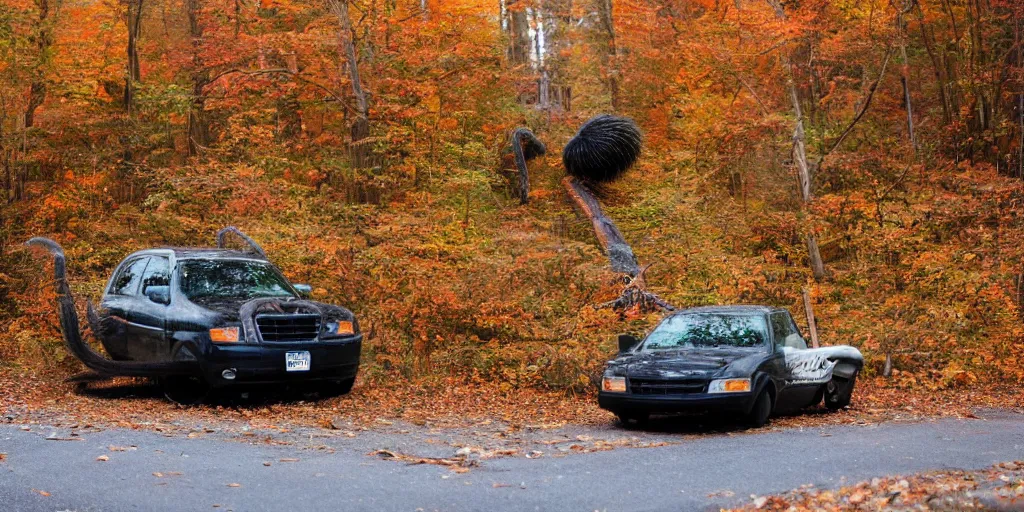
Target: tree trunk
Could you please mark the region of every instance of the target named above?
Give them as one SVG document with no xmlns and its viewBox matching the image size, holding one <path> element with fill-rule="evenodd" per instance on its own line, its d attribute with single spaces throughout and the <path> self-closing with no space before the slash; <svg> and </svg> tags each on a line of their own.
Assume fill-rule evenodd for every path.
<svg viewBox="0 0 1024 512">
<path fill-rule="evenodd" d="M 33 77 L 30 85 L 28 102 L 24 115 L 24 128 L 31 128 L 35 123 L 35 113 L 45 100 L 47 92 L 47 86 L 45 80 L 45 67 L 49 59 L 50 49 L 54 42 L 55 12 L 50 8 L 54 7 L 59 9 L 59 0 L 55 6 L 51 6 L 50 0 L 35 0 L 35 4 L 39 12 L 35 28 L 34 38 L 36 45 L 37 56 L 33 71 Z"/>
<path fill-rule="evenodd" d="M 806 155 L 806 145 L 803 115 L 789 57 L 783 52 L 782 62 L 787 78 L 788 91 L 795 118 L 793 135 L 792 156 L 797 168 L 800 191 L 803 205 L 805 211 L 813 199 L 813 189 L 812 184 L 813 172 Z M 815 235 L 809 232 L 807 239 L 809 262 L 815 280 L 821 281 L 825 274 L 823 262 Z M 778 19 L 785 20 L 786 18 L 783 6 L 778 0 L 767 0 L 774 9 Z"/>
<path fill-rule="evenodd" d="M 506 24 L 509 35 L 508 60 L 511 64 L 516 65 L 523 64 L 528 62 L 532 47 L 530 33 L 530 28 L 528 19 L 526 9 L 523 5 L 516 5 L 526 0 L 512 0 L 506 3 L 507 18 Z"/>
<path fill-rule="evenodd" d="M 933 37 L 929 30 L 925 22 L 925 17 L 919 2 L 914 2 L 918 10 L 920 27 L 923 41 L 928 55 L 932 63 L 939 95 L 943 110 L 943 119 L 944 125 L 950 123 L 952 119 L 952 114 L 946 89 L 947 80 L 945 77 L 945 70 L 941 59 L 944 57 L 936 53 L 935 46 L 932 41 Z"/>
<path fill-rule="evenodd" d="M 123 104 L 126 111 L 131 113 L 134 100 L 134 92 L 135 84 L 141 80 L 141 72 L 137 44 L 141 29 L 143 0 L 129 0 L 127 8 L 126 22 L 128 32 L 127 49 L 126 47 L 127 56 L 125 86 Z"/>
<path fill-rule="evenodd" d="M 353 29 L 348 7 L 348 0 L 328 0 L 331 11 L 338 18 L 339 68 L 342 76 L 345 72 L 346 64 L 355 102 L 356 118 L 351 128 L 352 146 L 352 165 L 357 168 L 367 166 L 370 146 L 358 142 L 368 137 L 370 132 L 368 98 L 362 87 L 356 50 L 353 35 Z"/>
<path fill-rule="evenodd" d="M 14 196 L 12 178 L 12 167 L 11 162 L 12 150 L 3 150 L 5 177 L 5 186 L 6 202 L 9 204 L 14 202 Z"/>
<path fill-rule="evenodd" d="M 186 0 L 186 5 L 189 24 L 192 48 L 192 94 L 187 123 L 188 142 L 187 147 L 188 156 L 195 156 L 209 144 L 209 131 L 205 114 L 205 87 L 209 81 L 209 70 L 205 69 L 201 53 L 203 30 L 200 20 L 202 6 L 200 0 Z"/>
<path fill-rule="evenodd" d="M 597 239 L 607 255 L 612 270 L 630 276 L 624 289 L 617 299 L 601 305 L 600 307 L 610 307 L 617 310 L 637 309 L 643 312 L 656 310 L 675 311 L 676 307 L 670 304 L 655 294 L 646 290 L 645 273 L 647 267 L 641 269 L 631 248 L 610 218 L 604 215 L 596 198 L 588 187 L 573 177 L 567 175 L 562 182 L 564 187 L 576 206 L 591 222 Z"/>
<path fill-rule="evenodd" d="M 576 179 L 570 176 L 563 179 L 563 185 L 570 197 L 578 208 L 592 223 L 596 237 L 609 259 L 612 270 L 634 277 L 640 274 L 640 267 L 630 245 L 626 241 L 612 220 L 604 215 L 596 198 L 586 186 Z"/>
<path fill-rule="evenodd" d="M 45 100 L 47 89 L 46 84 L 40 79 L 33 81 L 30 86 L 29 99 L 24 116 L 24 127 L 29 128 L 33 127 L 35 123 L 35 113 L 38 108 Z"/>
<path fill-rule="evenodd" d="M 901 71 L 901 80 L 904 96 L 904 101 L 907 118 L 908 130 L 908 136 L 915 154 L 917 146 L 914 130 L 913 112 L 909 86 L 909 64 L 906 51 L 906 39 L 907 33 L 904 20 L 904 16 L 909 10 L 909 6 L 900 11 L 897 15 L 896 20 L 898 31 L 898 36 L 902 60 Z"/>
<path fill-rule="evenodd" d="M 611 101 L 612 110 L 619 110 L 621 100 L 620 95 L 618 61 L 618 53 L 614 20 L 613 5 L 612 0 L 597 0 L 598 3 L 600 19 L 606 40 L 607 52 L 604 58 L 605 70 L 607 74 L 606 81 L 609 90 Z"/>
<path fill-rule="evenodd" d="M 1017 111 L 1019 136 L 1018 149 L 1018 167 L 1017 178 L 1024 178 L 1024 80 L 1020 80 L 1018 84 L 1019 90 L 1017 97 Z M 1018 9 L 1014 11 L 1015 23 L 1015 29 L 1014 42 L 1017 49 L 1017 63 L 1018 73 L 1024 73 L 1024 41 L 1021 36 L 1022 32 L 1022 25 L 1024 21 L 1020 16 L 1022 10 Z"/>
</svg>

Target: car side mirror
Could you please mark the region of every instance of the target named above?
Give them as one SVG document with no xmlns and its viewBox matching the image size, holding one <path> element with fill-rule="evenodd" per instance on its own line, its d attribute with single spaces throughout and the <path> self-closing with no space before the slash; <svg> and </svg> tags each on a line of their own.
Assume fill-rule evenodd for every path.
<svg viewBox="0 0 1024 512">
<path fill-rule="evenodd" d="M 312 286 L 307 284 L 294 284 L 293 286 L 299 293 L 303 298 L 307 298 L 311 295 L 312 291 Z"/>
<path fill-rule="evenodd" d="M 145 292 L 146 297 L 152 302 L 167 305 L 170 303 L 170 293 L 169 286 L 164 285 L 159 287 L 155 285 L 146 287 Z"/>
<path fill-rule="evenodd" d="M 629 352 L 639 344 L 641 341 L 634 336 L 627 334 L 618 334 L 618 347 L 620 353 Z"/>
</svg>

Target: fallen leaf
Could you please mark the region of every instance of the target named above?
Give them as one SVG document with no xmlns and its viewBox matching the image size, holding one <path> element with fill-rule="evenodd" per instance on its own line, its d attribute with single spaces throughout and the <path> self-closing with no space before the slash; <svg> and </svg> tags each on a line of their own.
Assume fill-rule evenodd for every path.
<svg viewBox="0 0 1024 512">
<path fill-rule="evenodd" d="M 297 462 L 301 459 L 295 458 L 283 458 L 278 460 L 280 461 L 278 462 L 286 463 L 293 462 Z"/>
<path fill-rule="evenodd" d="M 849 497 L 849 503 L 853 505 L 857 505 L 865 501 L 868 494 L 862 491 L 858 491 L 854 493 Z"/>
<path fill-rule="evenodd" d="M 226 485 L 229 487 L 236 488 L 242 487 L 243 486 L 239 483 L 230 483 Z"/>
<path fill-rule="evenodd" d="M 33 489 L 32 490 L 45 497 L 49 497 L 51 495 L 49 492 L 41 490 Z"/>
<path fill-rule="evenodd" d="M 84 439 L 77 437 L 60 437 L 55 434 L 51 434 L 45 438 L 46 440 L 57 441 L 84 441 Z"/>
<path fill-rule="evenodd" d="M 153 472 L 152 475 L 156 477 L 160 478 L 164 476 L 163 473 L 159 472 Z"/>
<path fill-rule="evenodd" d="M 104 462 L 109 460 L 109 456 L 105 455 L 102 455 L 96 458 L 97 461 L 104 461 Z"/>
<path fill-rule="evenodd" d="M 267 466 L 267 467 L 271 466 L 271 462 L 267 461 L 265 461 L 264 463 L 263 461 L 263 466 Z"/>
</svg>

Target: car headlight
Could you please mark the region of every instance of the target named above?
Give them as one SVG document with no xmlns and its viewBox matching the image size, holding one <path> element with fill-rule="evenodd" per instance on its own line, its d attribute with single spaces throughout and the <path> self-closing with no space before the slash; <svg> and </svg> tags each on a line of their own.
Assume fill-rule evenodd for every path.
<svg viewBox="0 0 1024 512">
<path fill-rule="evenodd" d="M 608 376 L 604 376 L 602 382 L 602 391 L 622 393 L 626 392 L 626 381 L 625 377 Z"/>
<path fill-rule="evenodd" d="M 751 391 L 751 382 L 749 378 L 744 378 L 740 379 L 720 379 L 712 380 L 708 389 L 708 393 L 724 393 L 747 392 Z"/>
<path fill-rule="evenodd" d="M 327 322 L 324 329 L 327 334 L 341 336 L 355 334 L 355 327 L 353 321 L 339 320 L 337 321 Z"/>
<path fill-rule="evenodd" d="M 236 343 L 240 341 L 240 328 L 236 326 L 234 327 L 226 327 L 210 329 L 209 334 L 212 342 L 217 343 Z"/>
</svg>

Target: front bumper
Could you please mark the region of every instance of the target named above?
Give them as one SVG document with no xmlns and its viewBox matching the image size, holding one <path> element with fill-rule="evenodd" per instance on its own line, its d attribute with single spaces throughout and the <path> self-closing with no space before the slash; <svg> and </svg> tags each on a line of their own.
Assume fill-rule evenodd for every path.
<svg viewBox="0 0 1024 512">
<path fill-rule="evenodd" d="M 747 413 L 752 409 L 756 396 L 753 392 L 730 393 L 694 393 L 674 395 L 638 395 L 627 392 L 623 393 L 617 393 L 600 391 L 598 396 L 599 406 L 616 414 L 633 412 L 642 413 L 714 412 L 718 411 Z"/>
<path fill-rule="evenodd" d="M 253 384 L 264 384 L 348 379 L 356 376 L 360 361 L 362 333 L 351 336 L 305 343 L 277 343 L 265 342 L 261 344 L 211 345 L 201 364 L 207 382 L 213 387 Z M 310 355 L 310 370 L 286 372 L 285 353 L 296 351 L 308 351 Z M 225 379 L 222 374 L 226 369 L 233 369 L 236 375 L 234 379 Z"/>
</svg>

